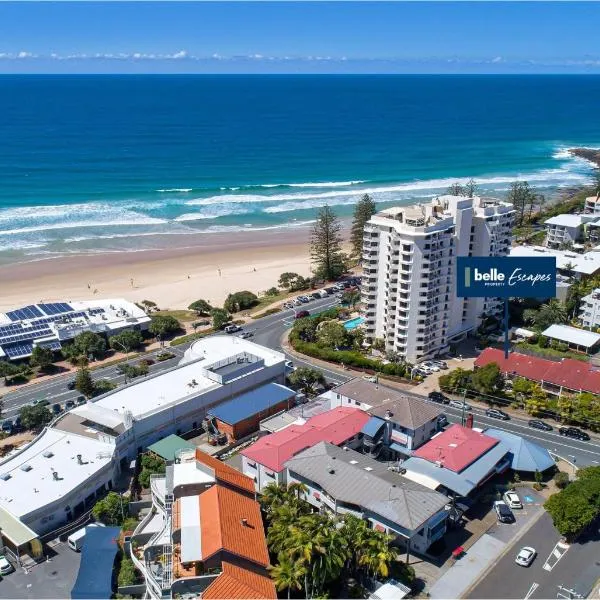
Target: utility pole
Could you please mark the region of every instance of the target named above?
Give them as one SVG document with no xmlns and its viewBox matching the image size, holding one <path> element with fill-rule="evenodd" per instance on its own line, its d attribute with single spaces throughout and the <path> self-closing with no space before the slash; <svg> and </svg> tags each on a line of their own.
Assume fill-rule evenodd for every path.
<svg viewBox="0 0 600 600">
<path fill-rule="evenodd" d="M 467 390 L 465 387 L 463 390 L 462 402 L 461 417 L 461 425 L 464 426 L 466 421 L 465 416 L 466 398 Z"/>
</svg>

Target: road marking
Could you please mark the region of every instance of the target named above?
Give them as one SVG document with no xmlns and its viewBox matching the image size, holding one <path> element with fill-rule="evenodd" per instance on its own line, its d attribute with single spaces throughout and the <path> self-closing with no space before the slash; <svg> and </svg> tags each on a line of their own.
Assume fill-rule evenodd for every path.
<svg viewBox="0 0 600 600">
<path fill-rule="evenodd" d="M 534 582 L 531 586 L 529 590 L 526 595 L 525 594 L 524 600 L 528 600 L 539 586 L 539 584 Z"/>
<path fill-rule="evenodd" d="M 555 567 L 564 555 L 568 550 L 570 546 L 561 542 L 558 542 L 553 549 L 547 559 L 543 566 L 543 569 L 549 572 Z"/>
</svg>

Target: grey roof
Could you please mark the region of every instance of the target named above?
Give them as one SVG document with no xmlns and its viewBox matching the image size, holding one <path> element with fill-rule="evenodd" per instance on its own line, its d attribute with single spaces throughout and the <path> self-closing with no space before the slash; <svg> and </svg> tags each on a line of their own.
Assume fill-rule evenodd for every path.
<svg viewBox="0 0 600 600">
<path fill-rule="evenodd" d="M 462 496 L 466 496 L 482 482 L 495 468 L 510 451 L 509 447 L 500 442 L 459 474 L 447 468 L 439 466 L 425 459 L 413 456 L 402 463 L 402 467 L 409 471 L 424 475 L 437 481 L 446 488 Z"/>
<path fill-rule="evenodd" d="M 491 428 L 485 430 L 485 434 L 497 439 L 510 448 L 512 459 L 511 468 L 515 470 L 533 472 L 537 470 L 542 472 L 556 465 L 548 450 L 537 444 L 523 438 L 517 435 L 506 431 Z"/>
<path fill-rule="evenodd" d="M 600 334 L 566 325 L 558 324 L 553 324 L 541 333 L 543 336 L 578 345 L 589 348 L 600 342 Z"/>
<path fill-rule="evenodd" d="M 286 467 L 303 478 L 316 484 L 337 500 L 359 506 L 384 518 L 409 531 L 414 531 L 430 518 L 443 509 L 447 502 L 447 498 L 439 493 L 388 470 L 386 465 L 352 450 L 346 450 L 325 442 L 320 443 L 300 453 L 285 463 Z"/>
<path fill-rule="evenodd" d="M 374 407 L 367 411 L 372 415 L 385 418 L 387 409 L 393 413 L 391 419 L 409 429 L 415 430 L 439 416 L 442 412 L 437 406 L 404 394 L 391 388 L 372 383 L 360 378 L 355 378 L 333 389 L 333 392 Z"/>
</svg>

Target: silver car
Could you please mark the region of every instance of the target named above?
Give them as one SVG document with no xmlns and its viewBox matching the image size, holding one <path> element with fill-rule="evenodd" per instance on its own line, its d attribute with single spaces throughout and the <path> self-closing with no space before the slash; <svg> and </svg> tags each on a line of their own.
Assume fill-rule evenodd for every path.
<svg viewBox="0 0 600 600">
<path fill-rule="evenodd" d="M 525 546 L 519 552 L 515 560 L 518 565 L 525 567 L 529 567 L 535 559 L 537 553 L 534 548 Z"/>
<path fill-rule="evenodd" d="M 448 406 L 462 410 L 471 411 L 472 407 L 468 403 L 456 400 L 451 400 Z"/>
</svg>

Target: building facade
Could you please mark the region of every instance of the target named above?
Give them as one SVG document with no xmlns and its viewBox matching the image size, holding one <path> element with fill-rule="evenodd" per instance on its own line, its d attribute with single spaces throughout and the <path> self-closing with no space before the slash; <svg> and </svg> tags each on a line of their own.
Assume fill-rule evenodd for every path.
<svg viewBox="0 0 600 600">
<path fill-rule="evenodd" d="M 364 273 L 362 283 L 362 300 L 365 306 L 365 324 L 367 337 L 384 339 L 386 350 L 398 352 L 405 360 L 412 363 L 447 352 L 451 342 L 460 340 L 480 324 L 482 316 L 499 316 L 503 308 L 498 298 L 456 298 L 456 256 L 505 256 L 509 252 L 512 238 L 511 230 L 515 212 L 512 205 L 492 199 L 440 196 L 427 204 L 387 209 L 373 216 L 365 227 L 363 253 Z"/>
<path fill-rule="evenodd" d="M 572 245 L 584 239 L 584 224 L 598 217 L 594 215 L 583 215 L 561 214 L 546 220 L 544 223 L 546 227 L 546 242 L 548 247 L 557 249 L 564 245 Z"/>
<path fill-rule="evenodd" d="M 581 299 L 579 317 L 582 327 L 590 329 L 595 329 L 600 327 L 600 288 L 596 288 L 589 294 Z"/>
</svg>

